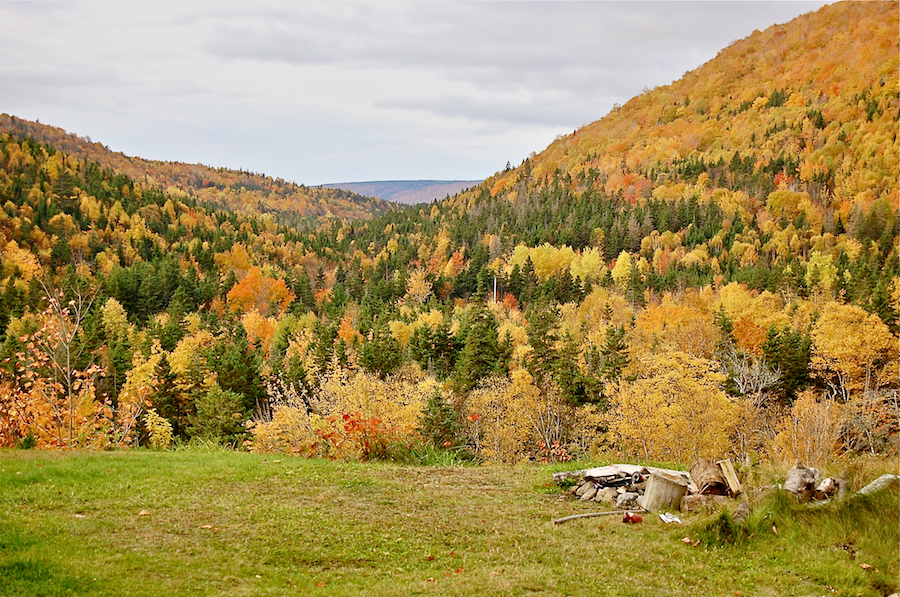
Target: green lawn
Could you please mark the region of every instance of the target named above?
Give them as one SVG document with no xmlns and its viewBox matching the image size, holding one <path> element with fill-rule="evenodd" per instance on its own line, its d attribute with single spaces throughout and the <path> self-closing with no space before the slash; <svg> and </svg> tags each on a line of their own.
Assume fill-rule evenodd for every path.
<svg viewBox="0 0 900 597">
<path fill-rule="evenodd" d="M 786 506 L 757 513 L 752 528 L 730 545 L 728 525 L 714 515 L 684 517 L 685 525 L 666 525 L 650 514 L 642 525 L 625 525 L 619 516 L 588 518 L 554 526 L 553 519 L 598 509 L 566 498 L 551 482 L 551 470 L 537 466 L 503 467 L 427 468 L 376 463 L 343 463 L 212 451 L 76 453 L 0 450 L 0 597 L 54 595 L 573 595 L 686 595 L 886 595 L 898 589 L 898 511 L 896 490 L 874 502 L 794 513 Z M 697 547 L 681 542 L 684 536 L 705 540 Z"/>
</svg>

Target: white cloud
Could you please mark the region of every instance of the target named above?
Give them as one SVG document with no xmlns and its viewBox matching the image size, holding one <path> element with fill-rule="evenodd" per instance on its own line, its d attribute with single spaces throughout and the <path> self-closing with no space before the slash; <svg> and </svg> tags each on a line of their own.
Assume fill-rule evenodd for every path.
<svg viewBox="0 0 900 597">
<path fill-rule="evenodd" d="M 251 169 L 309 184 L 339 181 L 414 178 L 480 178 L 545 147 L 555 136 L 602 117 L 614 103 L 623 103 L 642 89 L 668 83 L 711 58 L 730 41 L 822 6 L 823 2 L 401 2 L 391 4 L 335 2 L 265 2 L 248 7 L 246 3 L 206 1 L 133 6 L 129 3 L 0 3 L 0 111 L 61 126 L 130 154 Z"/>
</svg>

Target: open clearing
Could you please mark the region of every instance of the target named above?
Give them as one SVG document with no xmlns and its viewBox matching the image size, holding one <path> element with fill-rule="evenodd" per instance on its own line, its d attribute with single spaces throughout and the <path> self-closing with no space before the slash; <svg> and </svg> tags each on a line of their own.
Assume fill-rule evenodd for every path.
<svg viewBox="0 0 900 597">
<path fill-rule="evenodd" d="M 54 595 L 601 595 L 624 596 L 651 595 L 886 595 L 898 589 L 898 511 L 896 491 L 856 517 L 822 508 L 825 523 L 808 516 L 773 517 L 771 531 L 730 544 L 712 541 L 701 532 L 716 515 L 684 515 L 685 525 L 666 525 L 650 514 L 641 525 L 625 525 L 619 516 L 595 517 L 554 526 L 553 519 L 598 509 L 566 498 L 551 482 L 552 469 L 537 466 L 437 468 L 285 458 L 219 451 L 73 453 L 0 450 L 0 597 Z M 681 539 L 707 537 L 696 548 Z"/>
</svg>

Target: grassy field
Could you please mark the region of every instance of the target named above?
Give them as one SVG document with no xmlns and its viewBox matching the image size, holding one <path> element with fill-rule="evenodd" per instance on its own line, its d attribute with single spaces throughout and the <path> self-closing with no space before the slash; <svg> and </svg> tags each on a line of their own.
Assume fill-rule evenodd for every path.
<svg viewBox="0 0 900 597">
<path fill-rule="evenodd" d="M 886 595 L 898 590 L 898 496 L 893 489 L 872 500 L 852 500 L 839 506 L 798 510 L 783 499 L 762 501 L 748 526 L 742 528 L 715 514 L 685 516 L 685 525 L 666 525 L 650 514 L 641 525 L 625 525 L 619 516 L 588 518 L 554 526 L 553 519 L 598 509 L 566 498 L 551 482 L 551 469 L 536 466 L 436 468 L 271 457 L 220 451 L 74 453 L 0 450 L 0 597 L 56 595 L 533 595 L 685 596 L 742 595 Z M 697 547 L 683 542 L 684 536 L 703 540 Z"/>
</svg>

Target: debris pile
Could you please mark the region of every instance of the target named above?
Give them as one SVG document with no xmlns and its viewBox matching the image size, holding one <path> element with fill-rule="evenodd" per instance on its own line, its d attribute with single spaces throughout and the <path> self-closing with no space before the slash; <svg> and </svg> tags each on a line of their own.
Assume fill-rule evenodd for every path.
<svg viewBox="0 0 900 597">
<path fill-rule="evenodd" d="M 830 477 L 820 480 L 818 469 L 798 464 L 788 471 L 784 484 L 783 489 L 795 495 L 800 502 L 807 502 L 811 500 L 827 500 L 835 495 L 844 493 L 846 489 L 841 479 Z"/>
<path fill-rule="evenodd" d="M 635 510 L 641 508 L 648 510 L 679 509 L 693 509 L 710 505 L 740 493 L 742 488 L 730 460 L 713 463 L 701 458 L 689 472 L 627 464 L 614 464 L 585 470 L 554 473 L 554 482 L 560 485 L 575 481 L 569 493 L 582 501 L 591 501 L 612 506 L 619 510 Z"/>
</svg>

